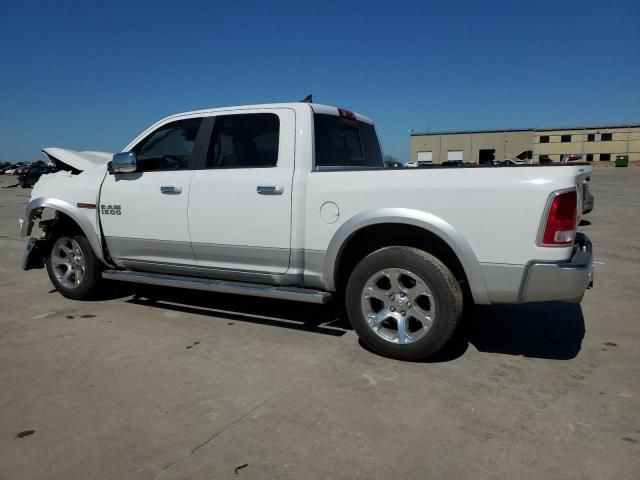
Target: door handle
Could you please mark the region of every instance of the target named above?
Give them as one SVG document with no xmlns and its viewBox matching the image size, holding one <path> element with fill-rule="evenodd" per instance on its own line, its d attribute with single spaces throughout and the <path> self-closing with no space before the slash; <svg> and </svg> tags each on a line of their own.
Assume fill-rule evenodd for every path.
<svg viewBox="0 0 640 480">
<path fill-rule="evenodd" d="M 162 185 L 160 188 L 161 193 L 166 194 L 179 194 L 183 191 L 181 186 L 173 185 Z"/>
<path fill-rule="evenodd" d="M 257 186 L 257 193 L 263 195 L 279 195 L 283 194 L 284 190 L 284 186 Z"/>
</svg>

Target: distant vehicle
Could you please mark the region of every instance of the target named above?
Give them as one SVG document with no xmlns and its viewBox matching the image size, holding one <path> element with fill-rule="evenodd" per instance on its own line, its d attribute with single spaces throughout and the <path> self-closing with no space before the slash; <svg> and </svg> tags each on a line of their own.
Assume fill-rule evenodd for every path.
<svg viewBox="0 0 640 480">
<path fill-rule="evenodd" d="M 461 167 L 465 165 L 464 161 L 460 160 L 449 160 L 441 163 L 442 166 L 452 166 Z"/>
<path fill-rule="evenodd" d="M 594 195 L 590 192 L 589 187 L 590 177 L 587 177 L 583 182 L 583 214 L 589 213 L 593 210 L 594 206 Z"/>
<path fill-rule="evenodd" d="M 4 169 L 4 174 L 6 175 L 10 175 L 14 174 L 15 170 L 16 169 L 10 168 L 5 170 Z"/>
<path fill-rule="evenodd" d="M 25 166 L 21 166 L 15 169 L 14 174 L 15 175 L 21 175 L 25 174 L 34 167 L 31 166 L 33 165 L 23 165 Z"/>
<path fill-rule="evenodd" d="M 567 163 L 581 161 L 582 159 L 582 154 L 564 154 L 562 155 L 561 156 L 561 163 Z"/>
<path fill-rule="evenodd" d="M 40 178 L 44 174 L 52 173 L 56 171 L 55 167 L 45 166 L 40 167 L 34 167 L 29 169 L 26 173 L 22 174 L 18 177 L 18 182 L 21 187 L 25 188 L 32 187 Z"/>
<path fill-rule="evenodd" d="M 493 160 L 490 165 L 495 167 L 502 166 L 526 165 L 526 162 L 524 160 L 514 159 L 506 159 L 504 160 Z"/>
</svg>

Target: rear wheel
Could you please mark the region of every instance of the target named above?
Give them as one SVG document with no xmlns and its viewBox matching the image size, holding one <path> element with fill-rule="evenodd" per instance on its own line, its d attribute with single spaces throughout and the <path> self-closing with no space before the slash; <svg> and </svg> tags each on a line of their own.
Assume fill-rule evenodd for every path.
<svg viewBox="0 0 640 480">
<path fill-rule="evenodd" d="M 404 360 L 419 360 L 435 354 L 443 347 L 452 335 L 461 315 L 463 302 L 460 286 L 451 272 L 439 259 L 417 248 L 393 246 L 380 249 L 365 257 L 355 268 L 347 284 L 346 305 L 349 318 L 360 339 L 373 351 L 389 357 Z"/>
<path fill-rule="evenodd" d="M 96 293 L 101 278 L 100 263 L 94 254 L 87 238 L 82 235 L 67 236 L 61 235 L 53 239 L 51 251 L 46 260 L 46 268 L 53 285 L 62 295 L 68 298 L 80 300 L 89 298 Z"/>
</svg>

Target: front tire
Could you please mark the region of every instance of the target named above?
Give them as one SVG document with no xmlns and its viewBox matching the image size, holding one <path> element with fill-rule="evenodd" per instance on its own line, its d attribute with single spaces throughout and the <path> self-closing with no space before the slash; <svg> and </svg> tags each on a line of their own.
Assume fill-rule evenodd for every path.
<svg viewBox="0 0 640 480">
<path fill-rule="evenodd" d="M 101 278 L 101 269 L 100 262 L 93 252 L 90 243 L 84 235 L 75 235 L 71 236 L 61 235 L 53 238 L 51 251 L 46 260 L 46 268 L 51 281 L 56 289 L 65 297 L 76 300 L 88 299 L 96 294 Z"/>
<path fill-rule="evenodd" d="M 440 260 L 428 253 L 413 247 L 393 246 L 383 248 L 368 255 L 356 266 L 348 280 L 345 299 L 348 316 L 361 341 L 373 351 L 382 355 L 401 360 L 415 361 L 434 355 L 446 344 L 453 334 L 462 312 L 463 301 L 461 288 L 451 271 Z"/>
</svg>

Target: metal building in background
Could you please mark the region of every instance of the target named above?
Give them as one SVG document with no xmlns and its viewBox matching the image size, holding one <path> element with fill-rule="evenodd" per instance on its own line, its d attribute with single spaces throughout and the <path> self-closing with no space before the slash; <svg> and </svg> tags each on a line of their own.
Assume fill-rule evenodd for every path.
<svg viewBox="0 0 640 480">
<path fill-rule="evenodd" d="M 413 165 L 424 164 L 438 164 L 447 161 L 462 161 L 470 163 L 490 163 L 494 160 L 516 159 L 531 163 L 560 162 L 564 158 L 575 155 L 581 155 L 583 161 L 615 161 L 617 156 L 626 155 L 630 162 L 640 162 L 640 124 L 608 125 L 552 128 L 491 130 L 427 132 L 411 134 L 411 151 L 409 163 Z"/>
</svg>

